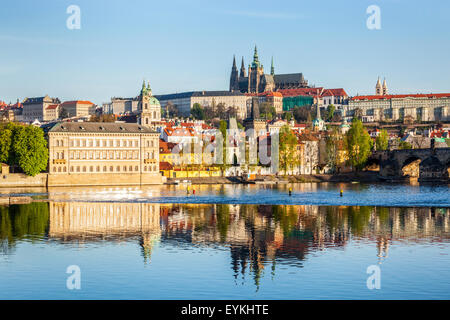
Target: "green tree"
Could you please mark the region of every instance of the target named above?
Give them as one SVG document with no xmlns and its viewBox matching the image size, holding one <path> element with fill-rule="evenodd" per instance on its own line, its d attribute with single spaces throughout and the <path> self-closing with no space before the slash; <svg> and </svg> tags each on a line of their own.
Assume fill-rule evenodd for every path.
<svg viewBox="0 0 450 320">
<path fill-rule="evenodd" d="M 347 133 L 345 140 L 350 164 L 359 171 L 363 167 L 367 160 L 371 152 L 372 142 L 370 136 L 364 127 L 361 121 L 355 118 L 353 119 L 351 127 Z"/>
<path fill-rule="evenodd" d="M 283 119 L 289 122 L 291 121 L 292 117 L 292 113 L 290 112 L 285 112 L 285 114 L 284 112 L 282 116 L 283 118 Z"/>
<path fill-rule="evenodd" d="M 333 119 L 335 111 L 335 106 L 333 104 L 329 104 L 331 105 L 328 105 L 326 113 L 327 113 L 327 120 L 330 121 Z"/>
<path fill-rule="evenodd" d="M 397 147 L 401 150 L 405 150 L 412 149 L 412 145 L 409 143 L 400 139 L 399 140 L 399 147 Z"/>
<path fill-rule="evenodd" d="M 298 156 L 296 150 L 298 142 L 297 138 L 293 132 L 290 129 L 288 125 L 286 125 L 280 128 L 279 137 L 279 162 L 280 168 L 284 169 L 284 174 L 286 175 L 288 169 L 292 168 L 299 163 Z"/>
<path fill-rule="evenodd" d="M 331 172 L 334 173 L 336 172 L 337 163 L 338 159 L 339 145 L 339 141 L 341 137 L 338 132 L 337 128 L 333 128 L 332 132 L 326 137 L 326 145 L 327 165 L 331 168 Z"/>
<path fill-rule="evenodd" d="M 205 111 L 199 103 L 194 103 L 193 107 L 191 111 L 191 113 L 194 118 L 194 119 L 201 120 L 205 120 Z"/>
<path fill-rule="evenodd" d="M 376 148 L 376 150 L 381 151 L 387 150 L 388 148 L 389 137 L 387 132 L 384 128 L 376 138 L 375 142 Z"/>
<path fill-rule="evenodd" d="M 60 110 L 59 115 L 59 119 L 64 119 L 69 117 L 67 116 L 69 116 L 67 111 L 63 106 Z"/>
<path fill-rule="evenodd" d="M 13 133 L 9 126 L 6 126 L 0 130 L 0 163 L 6 163 L 11 164 L 12 137 Z"/>
<path fill-rule="evenodd" d="M 13 149 L 15 161 L 26 175 L 34 176 L 43 171 L 47 168 L 48 156 L 47 142 L 44 136 L 44 132 L 41 128 L 30 125 L 28 126 L 19 126 L 14 130 L 13 139 Z"/>
</svg>

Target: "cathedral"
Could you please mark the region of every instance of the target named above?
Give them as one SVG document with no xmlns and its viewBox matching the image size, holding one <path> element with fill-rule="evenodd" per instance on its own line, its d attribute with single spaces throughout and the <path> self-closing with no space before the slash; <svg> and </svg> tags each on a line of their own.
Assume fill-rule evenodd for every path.
<svg viewBox="0 0 450 320">
<path fill-rule="evenodd" d="M 240 70 L 237 69 L 235 56 L 234 56 L 230 80 L 230 92 L 255 93 L 260 93 L 268 91 L 276 91 L 280 89 L 285 89 L 308 88 L 308 83 L 304 78 L 302 73 L 282 74 L 275 74 L 273 62 L 273 57 L 272 61 L 270 74 L 265 74 L 263 66 L 259 61 L 257 49 L 255 45 L 252 63 L 248 67 L 248 76 L 247 76 L 243 57 Z"/>
</svg>

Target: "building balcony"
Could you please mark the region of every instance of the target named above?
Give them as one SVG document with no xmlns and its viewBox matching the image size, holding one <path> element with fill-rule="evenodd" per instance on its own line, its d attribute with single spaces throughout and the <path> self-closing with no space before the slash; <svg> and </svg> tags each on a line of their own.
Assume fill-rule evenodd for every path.
<svg viewBox="0 0 450 320">
<path fill-rule="evenodd" d="M 144 164 L 155 163 L 158 161 L 155 159 L 144 159 Z"/>
<path fill-rule="evenodd" d="M 66 164 L 66 159 L 53 159 L 53 164 Z"/>
</svg>

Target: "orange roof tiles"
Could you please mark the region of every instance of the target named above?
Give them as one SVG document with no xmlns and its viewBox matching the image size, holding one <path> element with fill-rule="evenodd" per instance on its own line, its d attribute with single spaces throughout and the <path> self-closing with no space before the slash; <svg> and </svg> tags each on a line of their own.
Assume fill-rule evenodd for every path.
<svg viewBox="0 0 450 320">
<path fill-rule="evenodd" d="M 79 100 L 74 100 L 72 101 L 66 101 L 62 103 L 63 105 L 66 104 L 89 104 L 93 105 L 95 103 L 89 102 L 91 101 Z"/>
</svg>

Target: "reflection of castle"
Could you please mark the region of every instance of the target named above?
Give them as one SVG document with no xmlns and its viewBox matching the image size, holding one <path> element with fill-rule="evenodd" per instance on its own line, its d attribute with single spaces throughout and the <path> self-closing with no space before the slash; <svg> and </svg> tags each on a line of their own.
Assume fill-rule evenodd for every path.
<svg viewBox="0 0 450 320">
<path fill-rule="evenodd" d="M 277 263 L 281 261 L 301 265 L 311 252 L 326 249 L 338 249 L 344 247 L 350 238 L 369 240 L 377 249 L 377 255 L 381 260 L 388 258 L 388 249 L 398 241 L 406 240 L 410 242 L 429 241 L 448 241 L 450 237 L 450 226 L 449 209 L 407 208 L 339 207 L 268 205 L 188 204 L 111 203 L 103 202 L 96 203 L 78 202 L 49 202 L 50 218 L 49 237 L 69 241 L 94 241 L 99 239 L 116 240 L 138 237 L 144 257 L 148 259 L 155 244 L 159 242 L 171 242 L 178 246 L 183 243 L 198 246 L 224 246 L 230 248 L 231 264 L 236 280 L 241 275 L 251 274 L 257 287 L 264 271 L 269 265 L 274 275 Z"/>
</svg>

